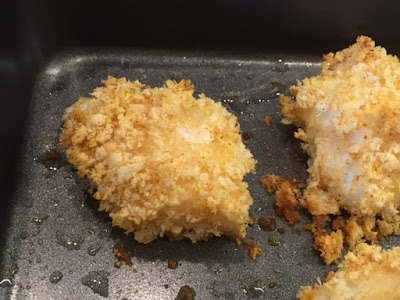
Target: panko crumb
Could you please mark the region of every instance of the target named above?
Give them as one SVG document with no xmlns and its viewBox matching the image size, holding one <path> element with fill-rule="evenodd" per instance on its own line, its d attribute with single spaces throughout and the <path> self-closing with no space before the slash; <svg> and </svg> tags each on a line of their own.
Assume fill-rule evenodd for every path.
<svg viewBox="0 0 400 300">
<path fill-rule="evenodd" d="M 400 299 L 400 247 L 395 247 L 390 250 L 383 250 L 380 246 L 361 243 L 356 246 L 355 252 L 349 252 L 335 273 L 330 272 L 325 283 L 318 283 L 314 287 L 308 286 L 302 286 L 296 297 L 301 300 L 362 300 L 366 299 L 383 300 L 396 300 Z"/>
<path fill-rule="evenodd" d="M 279 213 L 283 215 L 289 224 L 294 224 L 301 220 L 299 213 L 295 209 L 299 203 L 299 199 L 301 196 L 301 192 L 299 187 L 296 183 L 296 179 L 283 179 L 276 175 L 268 174 L 261 179 L 261 184 L 270 194 L 275 192 L 275 204 L 277 208 Z"/>
<path fill-rule="evenodd" d="M 350 214 L 350 218 L 338 219 L 333 225 L 341 230 L 344 236 L 344 240 L 353 250 L 357 243 L 365 241 L 373 242 L 389 234 L 399 234 L 400 214 L 399 215 L 400 202 L 400 126 L 400 63 L 397 57 L 388 54 L 384 48 L 375 46 L 374 41 L 368 37 L 360 36 L 354 45 L 341 51 L 325 55 L 320 75 L 305 79 L 290 89 L 291 93 L 296 99 L 282 95 L 281 104 L 284 124 L 293 124 L 300 127 L 294 136 L 303 142 L 302 147 L 309 154 L 308 167 L 309 177 L 306 188 L 300 202 L 314 216 L 331 215 L 341 215 L 343 210 Z"/>
<path fill-rule="evenodd" d="M 243 243 L 245 243 L 250 253 L 250 257 L 253 259 L 255 259 L 260 256 L 262 255 L 262 249 L 260 244 L 256 244 L 254 243 L 250 240 L 247 240 Z"/>
<path fill-rule="evenodd" d="M 268 117 L 265 117 L 264 122 L 266 125 L 266 126 L 271 127 L 272 125 L 272 118 L 270 116 L 266 116 Z"/>
<path fill-rule="evenodd" d="M 254 172 L 256 160 L 242 142 L 237 118 L 226 110 L 223 106 L 202 94 L 196 100 L 193 96 L 194 86 L 186 79 L 178 83 L 170 80 L 161 88 L 146 87 L 138 81 L 130 82 L 125 78 L 109 78 L 92 93 L 92 98 L 82 98 L 66 110 L 63 118 L 64 122 L 61 139 L 69 161 L 78 169 L 78 175 L 87 179 L 98 190 L 93 196 L 100 201 L 100 210 L 108 212 L 115 226 L 122 227 L 128 233 L 133 232 L 136 240 L 142 243 L 148 243 L 159 237 L 167 236 L 172 240 L 187 238 L 194 242 L 225 234 L 239 240 L 245 237 L 250 205 L 253 201 L 244 178 L 247 173 Z"/>
<path fill-rule="evenodd" d="M 127 265 L 132 266 L 131 256 L 131 252 L 127 250 L 121 245 L 116 245 L 113 250 L 113 252 L 116 258 L 118 259 L 117 262 L 115 262 L 114 266 L 118 268 L 123 264 L 121 263 L 125 262 Z"/>
<path fill-rule="evenodd" d="M 319 250 L 324 260 L 327 265 L 333 263 L 337 264 L 342 255 L 344 235 L 340 229 L 329 234 L 323 229 L 318 229 L 314 234 L 314 249 Z"/>
</svg>

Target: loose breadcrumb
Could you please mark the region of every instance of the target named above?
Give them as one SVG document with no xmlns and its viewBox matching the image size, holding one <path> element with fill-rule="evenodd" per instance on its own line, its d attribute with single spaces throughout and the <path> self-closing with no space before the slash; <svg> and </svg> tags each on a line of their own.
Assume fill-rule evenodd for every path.
<svg viewBox="0 0 400 300">
<path fill-rule="evenodd" d="M 114 247 L 113 252 L 118 261 L 114 263 L 115 267 L 119 268 L 122 264 L 124 261 L 127 265 L 131 266 L 132 264 L 130 251 L 126 250 L 125 249 L 122 245 L 118 245 Z"/>
<path fill-rule="evenodd" d="M 350 252 L 346 255 L 343 263 L 339 266 L 339 270 L 334 273 L 328 274 L 325 284 L 318 283 L 314 287 L 308 286 L 302 286 L 296 298 L 302 300 L 362 300 L 366 299 L 383 300 L 396 300 L 400 299 L 400 247 L 395 247 L 390 250 L 382 250 L 382 248 L 376 245 L 371 246 L 363 243 L 357 245 L 355 252 Z"/>
<path fill-rule="evenodd" d="M 387 54 L 383 47 L 375 47 L 375 43 L 368 37 L 360 36 L 355 44 L 339 52 L 325 55 L 321 75 L 305 79 L 290 89 L 296 100 L 282 94 L 281 99 L 282 111 L 285 117 L 282 123 L 298 125 L 299 129 L 294 135 L 303 142 L 302 148 L 309 154 L 308 167 L 309 177 L 306 188 L 300 202 L 312 215 L 340 215 L 344 209 L 352 215 L 347 221 L 336 221 L 335 227 L 343 227 L 344 240 L 353 248 L 359 242 L 366 240 L 373 242 L 389 234 L 400 232 L 400 172 L 400 81 L 400 64 L 398 58 Z"/>
<path fill-rule="evenodd" d="M 178 261 L 173 259 L 168 259 L 168 268 L 171 269 L 176 269 L 178 266 Z"/>
<path fill-rule="evenodd" d="M 314 248 L 320 251 L 323 258 L 327 265 L 333 263 L 337 264 L 339 259 L 342 255 L 343 246 L 343 242 L 344 236 L 341 230 L 338 230 L 329 234 L 323 229 L 320 229 L 314 233 Z"/>
<path fill-rule="evenodd" d="M 131 82 L 126 79 L 110 77 L 92 93 L 93 98 L 83 98 L 65 110 L 63 131 L 61 139 L 69 161 L 77 168 L 79 176 L 85 176 L 98 190 L 93 196 L 100 201 L 100 209 L 109 213 L 114 225 L 124 228 L 127 233 L 133 232 L 136 240 L 146 244 L 161 236 L 168 236 L 171 240 L 190 238 L 193 242 L 224 234 L 239 239 L 244 237 L 249 217 L 248 211 L 253 202 L 252 198 L 243 179 L 246 174 L 255 170 L 255 160 L 242 142 L 236 117 L 231 114 L 220 104 L 202 94 L 198 99 L 193 98 L 194 86 L 186 79 L 178 83 L 168 80 L 163 88 L 146 87 L 138 81 Z"/>
<path fill-rule="evenodd" d="M 257 244 L 255 244 L 250 240 L 246 240 L 245 243 L 247 246 L 250 253 L 250 257 L 253 259 L 256 259 L 257 257 L 262 255 L 262 250 L 261 245 Z"/>
<path fill-rule="evenodd" d="M 300 215 L 295 209 L 299 203 L 298 199 L 300 198 L 301 194 L 300 190 L 297 184 L 295 179 L 283 179 L 276 175 L 268 174 L 261 179 L 261 183 L 264 188 L 270 193 L 275 192 L 275 204 L 278 209 L 278 212 L 285 217 L 289 224 L 293 224 L 300 221 Z"/>
<path fill-rule="evenodd" d="M 272 125 L 272 118 L 270 116 L 267 116 L 266 118 L 265 116 L 264 123 L 269 127 L 273 126 Z"/>
</svg>

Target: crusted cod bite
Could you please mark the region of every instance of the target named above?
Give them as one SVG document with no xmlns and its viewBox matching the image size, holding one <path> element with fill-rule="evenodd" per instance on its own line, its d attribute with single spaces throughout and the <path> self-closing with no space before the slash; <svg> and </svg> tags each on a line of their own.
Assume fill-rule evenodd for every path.
<svg viewBox="0 0 400 300">
<path fill-rule="evenodd" d="M 203 95 L 197 99 L 193 98 L 194 87 L 186 79 L 178 83 L 168 80 L 162 88 L 146 87 L 138 81 L 131 82 L 123 78 L 118 79 L 110 77 L 92 93 L 93 98 L 81 98 L 72 106 L 66 109 L 63 119 L 65 121 L 61 138 L 69 161 L 77 168 L 79 177 L 85 176 L 96 189 L 94 197 L 100 201 L 99 209 L 108 212 L 115 226 L 122 227 L 128 233 L 133 232 L 136 240 L 142 243 L 148 243 L 160 236 L 167 236 L 172 240 L 188 238 L 194 242 L 216 236 L 226 235 L 239 239 L 244 237 L 249 217 L 249 207 L 254 203 L 243 179 L 246 174 L 255 170 L 255 160 L 242 142 L 236 117 L 229 113 L 222 105 Z"/>
<path fill-rule="evenodd" d="M 398 58 L 387 54 L 384 48 L 375 46 L 375 42 L 368 37 L 360 36 L 355 44 L 346 49 L 325 56 L 320 75 L 305 79 L 290 89 L 295 101 L 289 96 L 281 96 L 281 104 L 285 124 L 294 124 L 300 128 L 294 135 L 303 142 L 302 147 L 309 155 L 308 166 L 309 178 L 301 202 L 314 216 L 339 215 L 343 209 L 352 215 L 343 228 L 347 241 L 353 249 L 358 241 L 367 240 L 374 241 L 379 238 L 392 233 L 400 233 L 400 101 L 400 64 Z"/>
<path fill-rule="evenodd" d="M 327 277 L 327 281 L 323 284 L 320 282 L 313 287 L 309 286 L 302 286 L 297 296 L 299 300 L 361 300 L 365 299 L 384 300 L 396 300 L 400 299 L 400 247 L 396 247 L 390 250 L 384 250 L 379 246 L 375 245 L 371 246 L 363 243 L 357 245 L 355 252 L 351 252 L 347 254 L 343 263 L 339 266 L 339 270 L 335 272 L 330 272 Z"/>
</svg>

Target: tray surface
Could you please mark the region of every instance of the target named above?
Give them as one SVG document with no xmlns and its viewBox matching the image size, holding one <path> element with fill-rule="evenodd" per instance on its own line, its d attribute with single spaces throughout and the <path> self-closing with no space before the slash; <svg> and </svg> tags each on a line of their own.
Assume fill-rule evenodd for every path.
<svg viewBox="0 0 400 300">
<path fill-rule="evenodd" d="M 117 51 L 102 51 L 90 53 L 86 51 L 74 51 L 60 54 L 43 67 L 35 86 L 24 155 L 21 160 L 22 176 L 13 200 L 12 213 L 3 248 L 0 269 L 1 278 L 0 299 L 103 299 L 106 295 L 110 299 L 174 299 L 183 285 L 190 285 L 197 293 L 196 299 L 294 299 L 300 286 L 314 284 L 317 277 L 324 278 L 325 272 L 336 268 L 325 266 L 317 252 L 312 249 L 312 235 L 301 228 L 311 219 L 301 210 L 302 221 L 292 227 L 275 214 L 273 197 L 260 186 L 260 179 L 268 172 L 305 182 L 307 157 L 300 148 L 300 143 L 292 137 L 295 127 L 280 124 L 279 93 L 288 93 L 288 87 L 298 80 L 320 73 L 319 58 L 246 57 L 187 55 L 156 52 Z M 78 178 L 73 168 L 67 162 L 59 141 L 61 118 L 65 109 L 83 96 L 87 95 L 109 75 L 140 81 L 153 87 L 160 86 L 168 79 L 191 79 L 196 89 L 195 94 L 202 93 L 220 102 L 238 117 L 242 132 L 249 131 L 255 134 L 249 141 L 248 147 L 258 161 L 256 174 L 250 174 L 246 177 L 254 202 L 249 213 L 257 223 L 259 217 L 276 218 L 277 228 L 285 228 L 285 233 L 281 234 L 276 231 L 263 231 L 256 225 L 247 229 L 247 235 L 262 246 L 264 255 L 255 260 L 251 259 L 245 245 L 238 246 L 231 238 L 217 238 L 193 244 L 188 241 L 170 242 L 166 239 L 159 239 L 147 245 L 137 244 L 131 235 L 126 236 L 121 229 L 113 228 L 108 215 L 97 211 L 98 203 L 87 192 L 88 186 L 85 180 Z M 122 265 L 120 269 L 114 267 L 113 245 L 121 244 L 132 253 L 132 266 Z M 61 155 L 55 160 L 46 160 L 45 154 L 49 149 Z M 175 259 L 180 263 L 176 269 L 168 269 L 167 259 Z M 386 245 L 400 244 L 397 238 L 391 237 L 385 240 Z M 273 124 L 268 128 L 263 121 L 266 116 L 271 116 Z M 269 243 L 269 238 L 276 238 L 280 245 L 273 246 Z"/>
</svg>

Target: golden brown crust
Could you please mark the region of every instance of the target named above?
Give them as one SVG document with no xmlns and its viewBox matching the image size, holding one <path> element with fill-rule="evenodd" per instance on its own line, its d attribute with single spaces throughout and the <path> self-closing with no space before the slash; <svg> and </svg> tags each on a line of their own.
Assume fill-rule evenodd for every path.
<svg viewBox="0 0 400 300">
<path fill-rule="evenodd" d="M 396 247 L 390 250 L 383 250 L 378 246 L 371 246 L 361 242 L 356 248 L 355 252 L 349 252 L 346 256 L 344 262 L 339 266 L 339 270 L 327 276 L 327 280 L 324 284 L 318 283 L 314 287 L 308 286 L 301 287 L 299 292 L 297 298 L 301 300 L 362 300 L 366 299 L 387 300 L 396 300 L 400 299 L 400 288 L 398 283 L 400 282 L 400 247 Z"/>
<path fill-rule="evenodd" d="M 308 166 L 309 177 L 306 188 L 300 202 L 313 216 L 340 215 L 343 209 L 352 215 L 348 218 L 336 218 L 332 224 L 334 229 L 342 232 L 345 241 L 353 250 L 357 243 L 367 240 L 373 243 L 378 239 L 393 233 L 399 233 L 400 216 L 399 212 L 400 206 L 400 127 L 400 63 L 397 57 L 388 55 L 383 47 L 375 47 L 374 41 L 367 37 L 360 35 L 354 45 L 341 51 L 325 55 L 320 75 L 305 79 L 290 89 L 292 97 L 281 95 L 281 105 L 284 118 L 282 122 L 300 127 L 294 136 L 303 142 L 302 147 L 309 155 Z M 318 248 L 322 248 L 320 240 Z"/>
<path fill-rule="evenodd" d="M 189 80 L 183 80 L 178 83 L 168 80 L 163 88 L 146 87 L 138 81 L 131 82 L 126 79 L 110 77 L 103 81 L 104 87 L 97 88 L 92 94 L 93 98 L 82 98 L 65 112 L 63 133 L 61 139 L 69 160 L 77 169 L 79 176 L 85 176 L 98 190 L 93 196 L 100 201 L 100 209 L 109 212 L 115 226 L 123 227 L 127 232 L 134 232 L 135 239 L 147 244 L 159 236 L 168 236 L 172 240 L 190 237 L 193 242 L 224 234 L 243 239 L 249 218 L 248 212 L 252 199 L 243 180 L 244 174 L 254 171 L 255 161 L 241 140 L 237 118 L 228 112 L 222 105 L 203 95 L 198 99 L 193 98 L 194 87 Z"/>
</svg>

